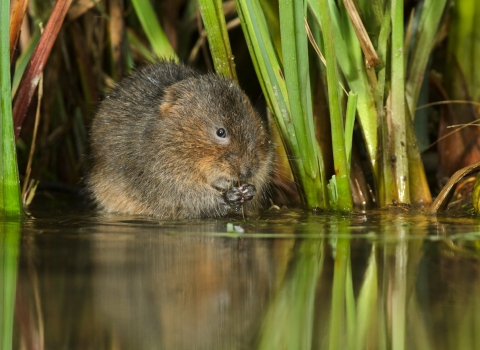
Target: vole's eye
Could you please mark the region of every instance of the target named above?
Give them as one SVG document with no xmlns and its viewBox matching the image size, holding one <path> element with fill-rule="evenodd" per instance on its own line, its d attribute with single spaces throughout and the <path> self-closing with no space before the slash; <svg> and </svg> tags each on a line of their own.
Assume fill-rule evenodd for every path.
<svg viewBox="0 0 480 350">
<path fill-rule="evenodd" d="M 218 128 L 216 132 L 216 135 L 221 138 L 226 138 L 227 134 L 226 130 L 223 128 Z"/>
<path fill-rule="evenodd" d="M 230 136 L 225 128 L 221 127 L 218 127 L 213 130 L 212 130 L 215 134 L 215 142 L 218 144 L 223 145 L 225 146 L 230 144 Z"/>
</svg>

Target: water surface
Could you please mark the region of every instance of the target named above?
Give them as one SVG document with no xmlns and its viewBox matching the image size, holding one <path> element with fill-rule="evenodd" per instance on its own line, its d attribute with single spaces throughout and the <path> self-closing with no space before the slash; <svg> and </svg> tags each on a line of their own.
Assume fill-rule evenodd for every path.
<svg viewBox="0 0 480 350">
<path fill-rule="evenodd" d="M 101 216 L 81 205 L 43 198 L 32 207 L 30 217 L 21 225 L 4 224 L 2 228 L 4 301 L 12 287 L 17 300 L 12 315 L 14 349 L 358 349 L 480 349 L 480 238 L 479 221 L 475 218 L 429 217 L 400 210 L 396 213 L 379 212 L 346 216 L 326 214 L 312 215 L 299 211 L 275 211 L 263 214 L 261 218 L 208 220 L 159 221 L 143 217 Z"/>
</svg>

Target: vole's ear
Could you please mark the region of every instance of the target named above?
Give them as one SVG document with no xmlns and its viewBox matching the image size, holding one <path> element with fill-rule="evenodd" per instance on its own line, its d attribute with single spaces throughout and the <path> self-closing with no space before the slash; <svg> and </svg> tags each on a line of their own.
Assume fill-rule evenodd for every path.
<svg viewBox="0 0 480 350">
<path fill-rule="evenodd" d="M 172 107 L 175 106 L 177 100 L 178 100 L 179 96 L 179 92 L 175 85 L 177 84 L 174 84 L 167 89 L 165 90 L 165 94 L 163 100 L 159 108 L 160 110 L 160 115 L 163 117 L 167 117 L 172 115 Z"/>
</svg>

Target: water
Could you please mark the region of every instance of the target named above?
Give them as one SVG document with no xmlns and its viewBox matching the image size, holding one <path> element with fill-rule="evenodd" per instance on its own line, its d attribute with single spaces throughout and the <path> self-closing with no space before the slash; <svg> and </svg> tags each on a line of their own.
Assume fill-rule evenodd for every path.
<svg viewBox="0 0 480 350">
<path fill-rule="evenodd" d="M 158 222 L 148 218 L 103 216 L 57 199 L 53 201 L 40 197 L 32 210 L 32 216 L 23 225 L 7 224 L 2 225 L 3 297 L 3 345 L 12 340 L 14 349 L 325 349 L 480 349 L 480 222 L 475 218 L 431 217 L 400 211 L 396 213 L 378 212 L 367 215 L 335 216 L 326 214 L 314 216 L 299 211 L 273 212 L 245 222 L 240 219 L 168 221 Z M 226 232 L 231 223 L 242 227 L 246 233 Z M 12 296 L 16 296 L 16 306 L 11 307 Z"/>
</svg>

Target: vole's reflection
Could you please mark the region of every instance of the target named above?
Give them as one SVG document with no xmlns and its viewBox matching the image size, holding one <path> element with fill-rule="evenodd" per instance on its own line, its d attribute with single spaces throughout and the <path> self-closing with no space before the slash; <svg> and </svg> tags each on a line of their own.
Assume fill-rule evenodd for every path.
<svg viewBox="0 0 480 350">
<path fill-rule="evenodd" d="M 95 216 L 94 212 L 87 216 L 64 215 L 53 220 L 51 215 L 43 215 L 40 211 L 23 226 L 17 288 L 16 325 L 16 348 L 29 349 L 202 349 L 250 349 L 255 341 L 270 296 L 285 263 L 279 263 L 278 248 L 290 246 L 293 240 L 255 239 L 211 236 L 210 232 L 225 232 L 228 219 L 216 220 L 157 221 L 149 217 Z M 250 219 L 248 224 L 253 232 L 256 220 Z"/>
<path fill-rule="evenodd" d="M 110 239 L 94 241 L 93 256 L 96 265 L 93 282 L 96 308 L 101 312 L 113 331 L 128 348 L 143 349 L 163 348 L 170 349 L 221 349 L 242 348 L 239 343 L 249 338 L 253 340 L 259 324 L 253 324 L 251 320 L 259 320 L 273 280 L 274 264 L 268 246 L 273 242 L 192 236 L 144 235 L 132 235 L 127 228 Z M 245 348 L 249 348 L 248 344 L 243 344 Z"/>
</svg>

